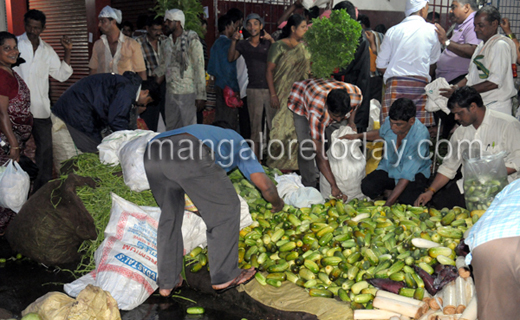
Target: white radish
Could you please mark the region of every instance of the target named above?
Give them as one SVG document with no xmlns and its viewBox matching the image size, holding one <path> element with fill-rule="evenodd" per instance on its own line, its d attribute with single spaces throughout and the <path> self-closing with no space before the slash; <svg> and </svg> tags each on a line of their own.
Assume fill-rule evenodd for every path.
<svg viewBox="0 0 520 320">
<path fill-rule="evenodd" d="M 416 305 L 409 304 L 401 301 L 393 300 L 388 298 L 382 297 L 378 297 L 376 296 L 373 301 L 373 307 L 380 309 L 394 312 L 414 318 L 418 318 L 422 316 L 423 312 L 421 307 Z"/>
<path fill-rule="evenodd" d="M 399 317 L 400 315 L 399 313 L 387 311 L 385 310 L 367 310 L 362 309 L 358 310 L 354 310 L 353 315 L 353 319 L 356 320 L 362 320 L 389 319 L 395 316 Z"/>
<path fill-rule="evenodd" d="M 466 293 L 466 301 L 469 303 L 474 296 L 476 295 L 475 286 L 472 278 L 470 277 L 465 279 L 466 285 L 465 291 Z"/>
<path fill-rule="evenodd" d="M 370 217 L 370 214 L 366 213 L 360 213 L 362 214 L 358 214 L 355 218 L 354 216 L 351 220 L 355 222 L 359 222 L 359 221 Z"/>
<path fill-rule="evenodd" d="M 390 320 L 400 320 L 400 317 L 396 316 L 392 316 L 392 317 L 388 319 Z"/>
<path fill-rule="evenodd" d="M 419 300 L 403 296 L 386 291 L 382 290 L 378 290 L 376 293 L 376 297 L 383 297 L 398 301 L 400 301 L 413 305 L 419 306 L 422 310 L 423 314 L 424 313 L 430 308 L 426 302 Z"/>
<path fill-rule="evenodd" d="M 477 318 L 477 298 L 475 294 L 471 300 L 459 319 L 462 320 L 476 320 Z"/>
<path fill-rule="evenodd" d="M 455 302 L 456 308 L 456 313 L 462 313 L 467 305 L 466 294 L 466 282 L 463 278 L 459 277 L 455 280 L 455 288 L 456 292 L 455 296 L 456 300 Z"/>
<path fill-rule="evenodd" d="M 440 244 L 429 240 L 428 240 L 421 238 L 413 238 L 411 242 L 412 242 L 413 245 L 418 248 L 425 248 L 427 249 L 440 246 L 438 245 Z"/>
<path fill-rule="evenodd" d="M 429 310 L 427 311 L 429 312 L 427 312 L 420 318 L 417 320 L 428 320 L 430 315 L 435 313 L 436 311 L 431 309 Z"/>
<path fill-rule="evenodd" d="M 443 309 L 442 309 L 444 314 L 455 314 L 456 308 L 456 292 L 454 280 L 445 286 L 443 290 Z"/>
</svg>

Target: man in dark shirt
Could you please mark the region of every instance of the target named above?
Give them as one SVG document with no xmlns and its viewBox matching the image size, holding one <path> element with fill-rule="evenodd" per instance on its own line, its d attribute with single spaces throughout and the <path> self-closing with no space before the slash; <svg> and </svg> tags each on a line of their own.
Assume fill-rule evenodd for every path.
<svg viewBox="0 0 520 320">
<path fill-rule="evenodd" d="M 227 56 L 231 41 L 230 39 L 235 31 L 235 27 L 232 18 L 224 14 L 218 20 L 218 28 L 221 36 L 216 40 L 211 48 L 207 73 L 215 77 L 216 108 L 215 121 L 223 121 L 228 123 L 234 130 L 238 130 L 238 108 L 231 108 L 226 103 L 224 95 L 224 90 L 226 86 L 230 87 L 234 93 L 239 93 L 239 86 L 237 76 L 236 62 L 228 62 Z"/>
<path fill-rule="evenodd" d="M 148 104 L 158 97 L 157 83 L 150 81 L 144 81 L 135 73 L 127 71 L 122 75 L 105 73 L 89 76 L 80 80 L 70 87 L 59 99 L 52 109 L 53 115 L 65 123 L 75 145 L 82 152 L 97 152 L 97 147 L 102 141 L 102 131 L 106 129 L 113 131 L 135 129 L 136 112 L 143 111 Z M 130 124 L 132 118 L 134 125 Z"/>
<path fill-rule="evenodd" d="M 355 57 L 348 67 L 333 75 L 336 80 L 346 82 L 357 86 L 361 91 L 364 97 L 369 97 L 370 95 L 370 54 L 369 43 L 364 32 L 362 32 L 362 35 L 359 39 L 359 45 L 355 53 Z M 357 128 L 358 133 L 365 132 L 368 126 L 370 110 L 370 100 L 366 98 L 362 102 L 356 111 L 354 120 Z M 342 1 L 334 6 L 333 10 L 340 10 L 345 9 L 352 19 L 357 19 L 356 9 L 350 1 Z"/>
<path fill-rule="evenodd" d="M 254 144 L 253 149 L 257 159 L 261 159 L 261 149 L 263 122 L 262 122 L 264 110 L 265 110 L 267 125 L 270 131 L 273 119 L 278 109 L 270 107 L 270 95 L 266 79 L 266 75 L 267 59 L 270 46 L 274 41 L 268 33 L 263 30 L 264 20 L 258 14 L 252 13 L 245 18 L 244 26 L 251 36 L 245 40 L 240 41 L 240 33 L 236 31 L 233 35 L 231 45 L 228 52 L 228 61 L 232 62 L 238 59 L 242 54 L 247 65 L 249 80 L 247 91 L 249 115 L 251 126 L 251 136 Z"/>
</svg>

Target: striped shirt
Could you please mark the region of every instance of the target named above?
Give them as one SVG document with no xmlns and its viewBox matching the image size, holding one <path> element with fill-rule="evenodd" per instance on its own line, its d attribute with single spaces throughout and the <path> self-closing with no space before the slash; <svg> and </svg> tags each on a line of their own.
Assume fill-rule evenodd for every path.
<svg viewBox="0 0 520 320">
<path fill-rule="evenodd" d="M 478 246 L 492 240 L 520 236 L 520 216 L 518 212 L 520 208 L 520 180 L 515 180 L 503 189 L 495 198 L 492 204 L 475 225 L 471 229 L 468 236 L 464 241 L 470 247 L 471 252 Z M 472 259 L 471 253 L 466 256 L 466 263 L 469 265 Z"/>
<path fill-rule="evenodd" d="M 149 41 L 146 34 L 144 34 L 134 38 L 141 46 L 146 67 L 148 77 L 154 77 L 154 71 L 157 67 L 159 62 L 160 50 L 156 51 L 152 45 Z M 160 49 L 161 41 L 166 37 L 162 36 L 158 40 L 157 48 Z"/>
<path fill-rule="evenodd" d="M 298 115 L 306 117 L 309 121 L 310 127 L 311 138 L 320 142 L 325 135 L 325 128 L 332 123 L 332 119 L 329 114 L 328 110 L 325 106 L 328 93 L 334 89 L 345 89 L 349 93 L 352 110 L 355 110 L 361 103 L 363 98 L 360 89 L 356 86 L 348 83 L 327 79 L 310 79 L 294 83 L 288 101 L 288 108 Z"/>
</svg>

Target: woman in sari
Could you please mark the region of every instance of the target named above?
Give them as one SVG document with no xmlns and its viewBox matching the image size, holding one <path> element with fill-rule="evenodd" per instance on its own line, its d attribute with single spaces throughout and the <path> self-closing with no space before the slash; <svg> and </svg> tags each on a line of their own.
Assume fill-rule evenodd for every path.
<svg viewBox="0 0 520 320">
<path fill-rule="evenodd" d="M 2 146 L 0 149 L 0 165 L 5 164 L 10 158 L 14 161 L 20 161 L 20 156 L 24 150 L 26 141 L 28 140 L 31 134 L 33 118 L 30 109 L 30 95 L 28 87 L 19 75 L 12 70 L 12 65 L 16 63 L 19 56 L 16 37 L 12 34 L 7 32 L 0 32 L 0 138 L 2 142 Z M 11 210 L 4 208 L 0 208 L 0 234 L 3 234 L 5 228 L 11 218 L 15 214 Z"/>
<path fill-rule="evenodd" d="M 281 169 L 292 170 L 298 169 L 297 158 L 298 147 L 296 134 L 294 126 L 292 111 L 288 109 L 287 104 L 291 89 L 295 82 L 304 80 L 308 77 L 310 70 L 310 55 L 302 41 L 304 35 L 307 30 L 307 23 L 304 17 L 295 13 L 289 19 L 282 31 L 281 39 L 273 44 L 269 50 L 266 75 L 271 97 L 271 107 L 279 109 L 273 119 L 270 137 L 271 144 L 268 149 L 268 157 L 267 162 L 268 166 Z"/>
</svg>

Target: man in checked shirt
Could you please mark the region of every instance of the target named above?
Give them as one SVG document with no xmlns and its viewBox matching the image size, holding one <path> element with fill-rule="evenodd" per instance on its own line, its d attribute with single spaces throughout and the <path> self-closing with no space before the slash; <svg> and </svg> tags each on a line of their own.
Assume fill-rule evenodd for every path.
<svg viewBox="0 0 520 320">
<path fill-rule="evenodd" d="M 340 122 L 349 118 L 349 125 L 356 130 L 353 122 L 355 110 L 362 103 L 362 95 L 360 89 L 354 85 L 338 81 L 326 79 L 310 79 L 294 83 L 288 102 L 288 108 L 293 111 L 294 124 L 298 140 L 299 151 L 298 156 L 298 165 L 304 186 L 317 187 L 320 171 L 330 184 L 332 196 L 346 200 L 347 196 L 342 194 L 338 187 L 325 154 L 325 129 L 334 122 Z"/>
<path fill-rule="evenodd" d="M 142 51 L 146 67 L 146 71 L 148 79 L 156 80 L 155 79 L 154 71 L 158 66 L 160 54 L 159 48 L 161 43 L 166 37 L 163 35 L 162 30 L 163 18 L 154 18 L 153 16 L 149 16 L 145 27 L 146 33 L 134 38 L 141 46 Z M 157 101 L 153 105 L 149 105 L 145 111 L 139 115 L 144 120 L 148 128 L 153 131 L 157 131 L 159 116 L 159 112 L 163 115 L 164 120 L 164 97 L 166 90 L 166 84 L 164 81 L 160 86 L 160 91 L 161 101 Z"/>
</svg>

